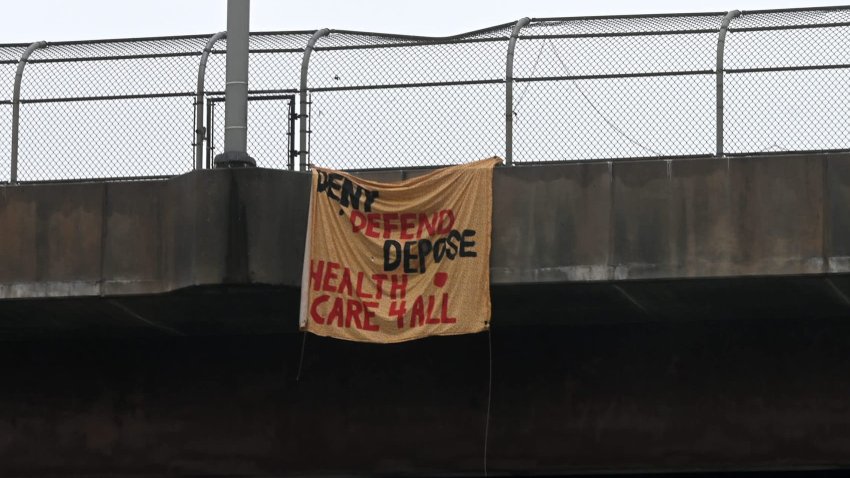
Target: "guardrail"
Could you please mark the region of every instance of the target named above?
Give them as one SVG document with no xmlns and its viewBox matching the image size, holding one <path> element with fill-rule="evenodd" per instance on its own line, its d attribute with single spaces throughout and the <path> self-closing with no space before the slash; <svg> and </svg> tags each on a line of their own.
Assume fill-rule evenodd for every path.
<svg viewBox="0 0 850 478">
<path fill-rule="evenodd" d="M 850 76 L 850 6 L 806 9 L 626 16 L 525 19 L 459 35 L 439 38 L 336 30 L 253 33 L 250 38 L 249 152 L 261 167 L 306 170 L 313 164 L 348 169 L 416 167 L 454 164 L 499 154 L 513 164 L 595 159 L 747 155 L 763 153 L 850 150 L 848 80 Z M 207 166 L 221 147 L 226 34 L 192 36 L 0 45 L 0 182 L 164 177 Z"/>
</svg>

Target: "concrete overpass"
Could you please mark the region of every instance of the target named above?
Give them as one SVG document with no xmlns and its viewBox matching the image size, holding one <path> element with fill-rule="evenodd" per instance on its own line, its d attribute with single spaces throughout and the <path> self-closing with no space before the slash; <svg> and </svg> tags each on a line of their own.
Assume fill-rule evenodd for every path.
<svg viewBox="0 0 850 478">
<path fill-rule="evenodd" d="M 10 185 L 0 186 L 0 332 L 4 338 L 0 408 L 0 473 L 4 475 L 66 473 L 125 475 L 159 473 L 248 475 L 313 474 L 483 474 L 486 409 L 491 404 L 486 470 L 491 474 L 819 469 L 850 467 L 850 350 L 850 153 L 725 158 L 576 162 L 495 170 L 492 266 L 493 334 L 433 339 L 391 346 L 353 344 L 297 334 L 297 308 L 308 195 L 307 174 L 267 169 L 201 170 L 166 180 Z M 402 179 L 416 170 L 362 173 L 385 179 Z M 487 398 L 492 364 L 492 397 Z"/>
</svg>

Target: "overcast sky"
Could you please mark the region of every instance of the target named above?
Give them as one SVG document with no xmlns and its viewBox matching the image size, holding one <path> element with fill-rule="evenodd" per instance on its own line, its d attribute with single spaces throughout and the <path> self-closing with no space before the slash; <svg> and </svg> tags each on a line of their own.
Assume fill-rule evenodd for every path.
<svg viewBox="0 0 850 478">
<path fill-rule="evenodd" d="M 329 28 L 439 36 L 456 34 L 518 19 L 525 16 L 534 17 L 687 12 L 765 9 L 833 5 L 839 5 L 843 2 L 798 0 L 701 0 L 688 2 L 680 0 L 655 0 L 635 1 L 611 0 L 573 1 L 559 0 L 429 0 L 421 2 L 407 2 L 400 0 L 252 0 L 251 31 L 307 30 Z M 226 29 L 226 0 L 46 0 L 28 1 L 4 0 L 0 5 L 4 20 L 0 29 L 0 43 L 27 43 L 40 40 L 52 41 L 209 33 Z"/>
</svg>

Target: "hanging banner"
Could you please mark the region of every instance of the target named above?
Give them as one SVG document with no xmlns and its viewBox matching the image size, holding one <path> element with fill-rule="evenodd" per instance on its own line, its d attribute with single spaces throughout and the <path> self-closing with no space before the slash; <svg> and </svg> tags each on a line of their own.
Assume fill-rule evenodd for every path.
<svg viewBox="0 0 850 478">
<path fill-rule="evenodd" d="M 479 332 L 488 329 L 491 313 L 489 271 L 492 212 L 492 171 L 502 160 L 496 157 L 467 164 L 440 169 L 419 177 L 396 183 L 383 183 L 362 179 L 334 170 L 313 168 L 312 184 L 303 273 L 300 319 L 301 329 L 320 335 L 356 341 L 384 343 L 400 342 L 435 335 L 452 335 Z"/>
</svg>

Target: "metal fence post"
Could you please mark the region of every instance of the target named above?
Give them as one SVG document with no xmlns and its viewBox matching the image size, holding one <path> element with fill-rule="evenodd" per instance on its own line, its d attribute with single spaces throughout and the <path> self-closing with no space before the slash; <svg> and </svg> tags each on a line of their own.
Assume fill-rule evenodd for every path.
<svg viewBox="0 0 850 478">
<path fill-rule="evenodd" d="M 513 165 L 513 69 L 515 48 L 519 33 L 521 29 L 530 23 L 530 18 L 524 17 L 516 22 L 513 28 L 510 38 L 508 46 L 506 68 L 506 102 L 505 106 L 506 124 L 506 128 L 505 161 L 507 166 Z"/>
<path fill-rule="evenodd" d="M 740 15 L 740 11 L 736 10 L 732 10 L 727 13 L 722 20 L 718 36 L 717 52 L 716 59 L 716 157 L 722 157 L 724 153 L 724 66 L 725 40 L 729 25 L 734 18 Z"/>
<path fill-rule="evenodd" d="M 224 141 L 224 151 L 213 159 L 214 168 L 256 167 L 256 160 L 247 153 L 247 120 L 248 112 L 247 99 L 249 87 L 249 52 L 250 0 L 227 0 L 227 25 L 228 39 L 226 53 L 225 116 Z"/>
<path fill-rule="evenodd" d="M 299 141 L 300 157 L 300 171 L 306 171 L 307 167 L 307 136 L 308 132 L 307 127 L 308 110 L 307 89 L 307 80 L 310 57 L 316 43 L 320 38 L 329 34 L 330 30 L 326 28 L 315 32 L 309 40 L 303 55 L 301 69 L 300 94 L 300 109 L 299 113 L 300 129 Z"/>
<path fill-rule="evenodd" d="M 30 44 L 24 52 L 18 63 L 14 82 L 12 106 L 13 106 L 12 115 L 12 131 L 11 160 L 10 183 L 17 183 L 18 152 L 19 130 L 20 89 L 24 67 L 33 51 L 48 46 L 44 40 Z"/>
<path fill-rule="evenodd" d="M 209 55 L 215 43 L 226 36 L 226 30 L 215 34 L 209 39 L 203 51 L 199 64 L 195 105 L 196 126 L 195 131 L 195 169 L 202 169 L 203 165 L 203 143 L 205 136 L 205 128 L 203 119 L 204 113 L 203 109 L 205 73 Z"/>
</svg>

